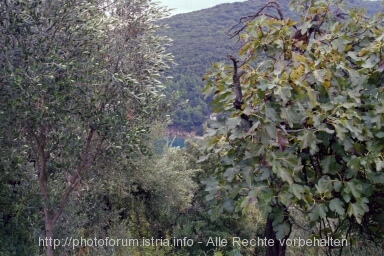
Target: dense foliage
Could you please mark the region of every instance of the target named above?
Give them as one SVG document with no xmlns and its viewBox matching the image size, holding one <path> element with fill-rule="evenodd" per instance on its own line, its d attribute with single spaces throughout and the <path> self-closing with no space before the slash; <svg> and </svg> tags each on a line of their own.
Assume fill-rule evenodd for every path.
<svg viewBox="0 0 384 256">
<path fill-rule="evenodd" d="M 180 96 L 179 101 L 183 103 L 188 100 L 187 104 L 181 104 L 177 109 L 171 116 L 173 121 L 172 126 L 177 129 L 187 131 L 195 130 L 199 132 L 202 130 L 201 126 L 208 118 L 211 112 L 209 105 L 211 97 L 206 99 L 199 93 L 204 86 L 204 82 L 200 80 L 204 73 L 211 63 L 220 61 L 227 54 L 236 52 L 240 45 L 238 44 L 236 38 L 231 40 L 228 34 L 229 29 L 235 25 L 241 17 L 252 15 L 265 4 L 265 1 L 247 0 L 249 1 L 238 2 L 218 5 L 214 7 L 189 13 L 175 15 L 163 20 L 170 27 L 160 32 L 168 36 L 173 39 L 172 45 L 168 49 L 174 56 L 175 61 L 178 65 L 172 67 L 169 75 L 173 77 L 172 81 L 168 85 L 168 90 L 171 91 L 175 90 L 179 91 Z M 381 8 L 380 2 L 370 1 L 355 1 L 345 1 L 348 7 L 364 7 L 367 11 L 367 15 L 371 16 Z M 285 17 L 295 19 L 299 17 L 296 12 L 289 11 L 289 0 L 278 0 L 279 4 L 284 12 Z"/>
<path fill-rule="evenodd" d="M 263 4 L 255 1 L 221 5 L 210 9 L 163 19 L 169 12 L 148 0 L 79 0 L 7 0 L 0 3 L 0 255 L 258 255 L 269 251 L 266 247 L 236 246 L 232 244 L 222 247 L 206 243 L 213 238 L 264 238 L 264 231 L 274 229 L 278 237 L 290 235 L 346 237 L 360 248 L 369 248 L 383 236 L 378 224 L 382 219 L 382 122 L 382 15 L 370 20 L 356 9 L 347 15 L 333 15 L 337 8 L 321 3 L 285 18 L 270 19 L 257 15 L 246 24 L 241 23 L 233 31 L 242 27 L 240 39 L 227 40 L 226 32 L 242 16 L 254 14 Z M 202 74 L 211 61 L 218 61 L 228 52 L 243 45 L 238 55 L 229 56 L 232 65 L 216 64 L 208 77 L 207 91 L 216 92 L 206 100 L 214 99 L 213 111 L 219 113 L 217 121 L 207 128 L 209 161 L 198 162 L 202 140 L 186 143 L 183 149 L 160 145 L 167 135 L 168 113 L 173 110 L 174 127 L 197 132 L 211 111 L 200 94 Z M 61 246 L 54 249 L 41 241 L 45 238 L 95 238 L 100 239 L 193 239 L 193 246 Z M 303 33 L 319 27 L 305 45 L 292 39 L 298 30 Z M 317 256 L 323 249 L 302 247 L 291 252 Z M 168 48 L 170 40 L 164 36 L 163 23 L 169 23 L 174 43 Z M 173 58 L 167 51 L 174 51 L 178 65 L 167 69 Z M 164 95 L 172 91 L 179 91 L 181 103 L 177 106 L 173 94 Z M 241 97 L 232 88 L 241 81 Z M 285 9 L 288 3 L 283 1 L 279 8 Z M 166 77 L 170 74 L 175 78 L 171 83 Z M 362 241 L 360 233 L 370 239 Z M 369 7 L 378 3 L 363 3 Z M 187 106 L 181 102 L 189 99 Z"/>
<path fill-rule="evenodd" d="M 101 177 L 100 171 L 112 166 L 109 162 L 133 157 L 137 153 L 148 154 L 147 145 L 151 126 L 166 121 L 167 104 L 161 92 L 162 86 L 159 80 L 171 56 L 165 53 L 164 45 L 170 40 L 154 35 L 160 26 L 153 23 L 164 16 L 165 10 L 144 0 L 128 1 L 3 1 L 0 5 L 0 38 L 1 52 L 0 56 L 1 110 L 0 114 L 1 144 L 1 174 L 7 182 L 1 190 L 9 194 L 9 185 L 20 196 L 25 195 L 26 199 L 40 195 L 39 205 L 34 199 L 34 214 L 22 221 L 39 226 L 36 222 L 41 216 L 45 227 L 44 238 L 51 238 L 62 230 L 63 224 L 73 228 L 77 225 L 86 225 L 86 217 L 83 223 L 75 223 L 65 212 L 67 204 L 73 205 L 73 195 L 81 196 L 81 191 L 97 185 L 96 180 Z M 12 214 L 5 211 L 5 225 L 12 224 Z M 51 243 L 46 248 L 47 255 L 53 255 Z M 9 209 L 30 206 L 26 204 L 17 204 Z M 129 168 L 119 162 L 120 171 Z M 118 177 L 106 176 L 110 181 Z M 83 212 L 92 211 L 82 208 Z M 28 193 L 22 189 L 31 189 Z"/>
<path fill-rule="evenodd" d="M 45 238 L 67 239 L 94 238 L 101 239 L 182 238 L 189 235 L 192 239 L 205 239 L 209 236 L 220 235 L 228 237 L 241 230 L 236 220 L 230 216 L 212 223 L 203 200 L 204 194 L 203 187 L 197 183 L 201 176 L 206 177 L 196 162 L 200 152 L 191 144 L 184 150 L 177 148 L 158 148 L 159 142 L 166 136 L 167 112 L 172 106 L 163 94 L 164 73 L 172 57 L 163 49 L 170 39 L 156 35 L 162 25 L 157 21 L 166 15 L 167 11 L 145 0 L 123 1 L 48 1 L 5 1 L 0 3 L 0 135 L 0 255 L 159 255 L 182 255 L 209 251 L 214 252 L 216 248 L 201 246 L 189 247 L 129 246 L 60 246 L 54 249 L 45 242 Z"/>
<path fill-rule="evenodd" d="M 243 19 L 233 33 L 242 43 L 238 58 L 228 55 L 231 65 L 220 63 L 214 64 L 211 71 L 206 74 L 207 83 L 205 89 L 208 94 L 214 93 L 213 110 L 221 116 L 206 132 L 207 154 L 202 160 L 215 156 L 219 161 L 214 176 L 205 183 L 209 192 L 207 199 L 219 205 L 216 209 L 219 213 L 224 210 L 246 212 L 249 206 L 256 205 L 267 220 L 266 236 L 275 239 L 285 239 L 289 237 L 293 223 L 297 223 L 295 209 L 306 217 L 311 227 L 318 227 L 317 232 L 312 237 L 347 239 L 350 244 L 359 239 L 359 234 L 373 241 L 381 241 L 384 235 L 379 226 L 383 219 L 384 205 L 382 199 L 384 178 L 383 167 L 383 84 L 384 12 L 368 18 L 365 11 L 354 9 L 347 10 L 346 6 L 336 1 L 293 1 L 291 6 L 300 16 L 299 20 L 287 18 L 278 3 L 268 3 L 253 16 Z M 267 255 L 284 255 L 286 247 L 272 249 Z M 332 250 L 344 248 L 329 245 L 327 253 L 332 255 Z"/>
</svg>

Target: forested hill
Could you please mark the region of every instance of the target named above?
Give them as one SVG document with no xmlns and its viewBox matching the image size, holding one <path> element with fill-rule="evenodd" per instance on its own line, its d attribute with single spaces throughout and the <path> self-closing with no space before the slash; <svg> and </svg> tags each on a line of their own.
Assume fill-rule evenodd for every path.
<svg viewBox="0 0 384 256">
<path fill-rule="evenodd" d="M 179 14 L 163 20 L 163 23 L 169 24 L 169 29 L 162 32 L 173 39 L 173 44 L 169 50 L 174 54 L 175 62 L 179 65 L 175 66 L 174 65 L 170 75 L 174 78 L 169 85 L 169 91 L 178 90 L 180 93 L 180 101 L 188 100 L 188 105 L 180 106 L 172 115 L 173 122 L 172 127 L 181 130 L 202 132 L 201 126 L 210 114 L 209 106 L 200 93 L 204 84 L 201 78 L 212 62 L 223 61 L 227 54 L 233 54 L 237 51 L 236 46 L 236 39 L 231 39 L 227 33 L 230 28 L 237 24 L 241 17 L 252 15 L 256 13 L 267 1 L 249 0 L 248 1 L 222 4 L 210 8 L 183 14 Z M 380 1 L 361 1 L 353 0 L 351 1 L 346 1 L 348 6 L 355 7 L 364 7 L 367 11 L 367 15 L 372 15 L 383 8 Z M 292 13 L 289 10 L 289 0 L 279 0 L 278 2 L 281 6 L 284 17 L 292 17 Z"/>
</svg>

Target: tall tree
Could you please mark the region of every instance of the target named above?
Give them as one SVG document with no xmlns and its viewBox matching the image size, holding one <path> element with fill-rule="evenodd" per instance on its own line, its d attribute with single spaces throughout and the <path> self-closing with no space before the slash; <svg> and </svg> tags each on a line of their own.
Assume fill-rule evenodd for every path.
<svg viewBox="0 0 384 256">
<path fill-rule="evenodd" d="M 155 35 L 158 26 L 152 23 L 164 16 L 167 11 L 145 0 L 127 1 L 123 0 L 111 1 L 30 0 L 20 1 L 7 0 L 0 3 L 0 66 L 1 102 L 0 123 L 2 147 L 7 147 L 24 158 L 25 163 L 32 162 L 34 167 L 27 170 L 36 172 L 35 180 L 39 185 L 42 209 L 45 227 L 46 255 L 53 255 L 52 240 L 55 226 L 61 215 L 70 195 L 81 187 L 85 177 L 90 177 L 93 171 L 113 160 L 114 155 L 126 154 L 130 150 L 139 151 L 145 155 L 144 141 L 152 121 L 165 121 L 166 104 L 162 97 L 159 79 L 162 70 L 167 69 L 167 61 L 171 60 L 171 56 L 165 53 L 163 46 L 169 40 Z"/>
<path fill-rule="evenodd" d="M 294 209 L 301 211 L 309 220 L 312 226 L 316 225 L 320 227 L 319 235 L 323 238 L 346 238 L 350 245 L 352 236 L 362 231 L 372 239 L 383 238 L 383 232 L 375 227 L 382 219 L 383 202 L 377 200 L 383 192 L 383 115 L 384 98 L 382 92 L 383 88 L 383 11 L 372 18 L 366 17 L 364 11 L 355 9 L 348 10 L 338 1 L 322 1 L 292 1 L 290 6 L 300 14 L 300 19 L 296 21 L 285 18 L 278 2 L 269 2 L 252 16 L 242 18 L 237 26 L 232 29 L 233 36 L 238 38 L 242 44 L 237 57 L 229 56 L 230 65 L 217 62 L 205 76 L 206 82 L 205 93 L 214 95 L 212 106 L 220 118 L 206 130 L 206 156 L 200 160 L 208 159 L 211 154 L 219 156 L 219 162 L 214 176 L 206 182 L 209 200 L 220 205 L 219 211 L 234 209 L 245 212 L 249 205 L 256 204 L 267 221 L 265 236 L 274 240 L 274 246 L 267 248 L 266 255 L 285 255 L 286 245 L 280 245 L 278 239 L 288 239 L 295 217 L 290 212 Z M 329 245 L 328 254 L 341 247 Z"/>
</svg>

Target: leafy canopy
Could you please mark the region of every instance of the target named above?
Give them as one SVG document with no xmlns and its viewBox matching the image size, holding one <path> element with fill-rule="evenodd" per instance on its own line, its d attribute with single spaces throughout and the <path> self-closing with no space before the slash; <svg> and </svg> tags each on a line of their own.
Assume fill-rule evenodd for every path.
<svg viewBox="0 0 384 256">
<path fill-rule="evenodd" d="M 167 15 L 167 10 L 147 0 L 119 0 L 113 1 L 73 0 L 7 0 L 0 2 L 0 147 L 6 149 L 1 151 L 1 171 L 28 179 L 28 185 L 36 183 L 40 190 L 42 214 L 37 214 L 44 219 L 46 237 L 51 238 L 54 231 L 60 234 L 60 229 L 56 228 L 66 204 L 75 190 L 84 190 L 79 187 L 88 180 L 93 185 L 98 185 L 92 180 L 102 177 L 99 171 L 111 167 L 110 161 L 132 157 L 136 154 L 147 155 L 151 125 L 167 121 L 166 112 L 168 105 L 162 93 L 163 87 L 159 81 L 171 60 L 171 55 L 166 53 L 164 47 L 170 40 L 155 33 L 161 25 L 154 22 Z M 52 246 L 46 246 L 47 255 L 53 255 Z M 120 166 L 120 171 L 128 166 Z M 32 186 L 25 187 L 38 190 Z"/>
<path fill-rule="evenodd" d="M 274 230 L 278 239 L 289 235 L 291 222 L 286 220 L 286 211 L 296 207 L 307 216 L 313 225 L 327 220 L 333 223 L 323 232 L 330 236 L 341 235 L 351 225 L 362 225 L 365 231 L 372 235 L 379 229 L 375 226 L 383 218 L 378 214 L 384 205 L 374 201 L 382 192 L 384 180 L 383 166 L 384 136 L 383 55 L 383 12 L 368 18 L 363 10 L 352 9 L 348 10 L 339 1 L 292 1 L 290 6 L 300 14 L 300 20 L 285 19 L 278 4 L 265 8 L 252 17 L 244 20 L 244 28 L 233 32 L 242 43 L 236 67 L 217 62 L 204 77 L 207 81 L 204 91 L 208 95 L 215 94 L 212 103 L 214 112 L 219 113 L 218 121 L 212 123 L 206 132 L 206 155 L 200 161 L 208 160 L 212 154 L 219 157 L 215 175 L 205 182 L 209 193 L 207 199 L 218 205 L 214 211 L 233 210 L 245 212 L 250 204 L 256 204 L 265 217 L 272 218 Z M 242 95 L 235 94 L 235 76 L 240 77 Z"/>
</svg>

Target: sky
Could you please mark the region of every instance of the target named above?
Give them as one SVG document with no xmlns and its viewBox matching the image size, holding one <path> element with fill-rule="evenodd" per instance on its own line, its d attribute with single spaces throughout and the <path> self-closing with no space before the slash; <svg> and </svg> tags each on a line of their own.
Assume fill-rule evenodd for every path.
<svg viewBox="0 0 384 256">
<path fill-rule="evenodd" d="M 173 9 L 173 8 L 176 9 L 172 11 L 172 14 L 176 14 L 181 13 L 190 12 L 198 10 L 212 7 L 219 4 L 225 3 L 240 2 L 245 1 L 243 0 L 157 0 L 154 2 L 158 2 L 162 5 L 166 6 Z"/>
</svg>

